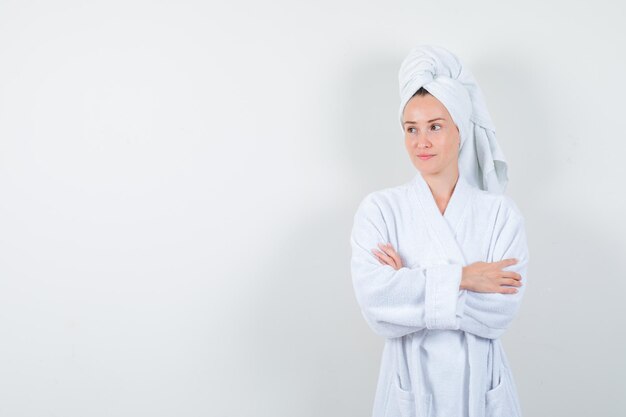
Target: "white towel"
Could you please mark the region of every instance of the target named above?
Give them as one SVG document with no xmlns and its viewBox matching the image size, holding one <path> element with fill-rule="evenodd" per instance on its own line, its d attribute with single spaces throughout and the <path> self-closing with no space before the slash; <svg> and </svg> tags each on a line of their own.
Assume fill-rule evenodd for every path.
<svg viewBox="0 0 626 417">
<path fill-rule="evenodd" d="M 505 191 L 508 180 L 506 159 L 496 140 L 495 127 L 490 116 L 481 90 L 470 71 L 465 67 L 455 55 L 443 47 L 431 45 L 421 45 L 412 49 L 402 63 L 399 71 L 400 107 L 400 122 L 402 128 L 402 117 L 405 106 L 416 91 L 423 87 L 443 104 L 448 110 L 460 132 L 461 146 L 459 157 L 459 170 L 469 183 L 483 190 L 501 193 Z"/>
</svg>

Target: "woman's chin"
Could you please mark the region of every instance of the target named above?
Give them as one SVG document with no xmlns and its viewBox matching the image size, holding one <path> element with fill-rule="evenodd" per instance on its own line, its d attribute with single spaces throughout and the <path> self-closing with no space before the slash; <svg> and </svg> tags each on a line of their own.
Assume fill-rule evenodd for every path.
<svg viewBox="0 0 626 417">
<path fill-rule="evenodd" d="M 413 164 L 422 175 L 431 175 L 439 171 L 434 167 L 426 167 L 422 164 L 416 163 L 418 164 Z"/>
</svg>

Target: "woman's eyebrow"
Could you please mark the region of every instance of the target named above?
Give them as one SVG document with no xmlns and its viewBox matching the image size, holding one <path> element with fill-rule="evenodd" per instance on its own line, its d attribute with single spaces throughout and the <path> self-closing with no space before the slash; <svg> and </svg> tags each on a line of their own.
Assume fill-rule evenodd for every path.
<svg viewBox="0 0 626 417">
<path fill-rule="evenodd" d="M 438 120 L 444 120 L 445 122 L 445 118 L 441 117 L 437 117 L 437 118 L 429 120 L 427 123 L 429 123 Z M 408 124 L 416 124 L 416 122 L 412 121 L 406 121 L 403 123 Z"/>
</svg>

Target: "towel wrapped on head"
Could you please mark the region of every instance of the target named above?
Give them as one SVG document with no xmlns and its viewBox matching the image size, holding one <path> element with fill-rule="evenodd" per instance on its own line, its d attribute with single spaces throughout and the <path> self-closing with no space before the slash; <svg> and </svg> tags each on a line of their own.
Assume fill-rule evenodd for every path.
<svg viewBox="0 0 626 417">
<path fill-rule="evenodd" d="M 399 71 L 400 109 L 400 121 L 402 129 L 404 107 L 413 95 L 422 87 L 441 102 L 445 106 L 459 129 L 461 145 L 459 156 L 459 172 L 467 181 L 481 189 L 503 194 L 508 183 L 507 162 L 496 140 L 495 127 L 492 122 L 481 90 L 470 71 L 465 67 L 455 55 L 443 47 L 431 45 L 421 45 L 412 49 L 402 63 Z"/>
</svg>

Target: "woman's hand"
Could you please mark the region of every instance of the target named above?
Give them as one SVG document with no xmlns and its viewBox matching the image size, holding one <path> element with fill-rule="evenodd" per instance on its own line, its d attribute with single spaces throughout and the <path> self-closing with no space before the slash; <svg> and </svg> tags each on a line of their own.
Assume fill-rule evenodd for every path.
<svg viewBox="0 0 626 417">
<path fill-rule="evenodd" d="M 503 268 L 517 263 L 517 259 L 506 259 L 496 262 L 477 262 L 469 265 L 463 268 L 461 284 L 459 289 L 465 289 L 477 292 L 502 293 L 507 294 L 519 292 L 516 288 L 507 287 L 510 286 L 518 287 L 522 285 L 521 280 L 521 275 L 512 271 L 504 271 Z"/>
<path fill-rule="evenodd" d="M 384 265 L 388 265 L 392 266 L 396 270 L 401 269 L 403 265 L 399 256 L 391 245 L 392 244 L 383 244 L 379 243 L 378 246 L 381 248 L 382 252 L 375 249 L 371 250 L 378 259 L 380 263 Z"/>
<path fill-rule="evenodd" d="M 462 277 L 460 289 L 465 289 L 477 292 L 492 293 L 515 293 L 519 291 L 515 288 L 511 288 L 521 286 L 521 275 L 513 271 L 503 271 L 506 267 L 517 263 L 517 259 L 506 259 L 496 262 L 477 262 L 467 266 L 462 269 Z M 400 257 L 390 244 L 383 244 L 379 243 L 378 245 L 381 250 L 371 249 L 381 264 L 391 266 L 397 270 L 403 267 Z"/>
</svg>

